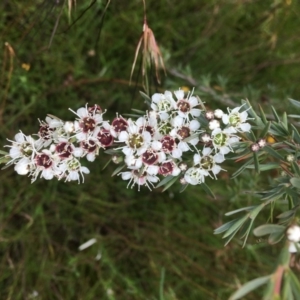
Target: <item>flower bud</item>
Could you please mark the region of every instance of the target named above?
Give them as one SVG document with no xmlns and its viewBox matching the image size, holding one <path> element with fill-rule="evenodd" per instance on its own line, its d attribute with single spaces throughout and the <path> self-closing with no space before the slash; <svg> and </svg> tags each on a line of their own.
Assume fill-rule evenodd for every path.
<svg viewBox="0 0 300 300">
<path fill-rule="evenodd" d="M 221 119 L 224 114 L 224 113 L 221 109 L 217 109 L 214 111 L 214 115 L 217 119 Z"/>
<path fill-rule="evenodd" d="M 300 227 L 297 225 L 293 225 L 289 227 L 286 233 L 287 235 L 288 240 L 291 242 L 296 242 L 294 243 L 300 242 Z"/>
<path fill-rule="evenodd" d="M 210 111 L 206 111 L 205 114 L 205 118 L 208 120 L 213 120 L 214 118 L 214 112 L 209 110 Z"/>
<path fill-rule="evenodd" d="M 219 121 L 214 119 L 215 120 L 211 120 L 209 123 L 209 129 L 212 130 L 213 130 L 220 127 L 220 122 Z"/>
<path fill-rule="evenodd" d="M 250 146 L 250 150 L 253 152 L 258 152 L 260 149 L 260 147 L 258 143 L 254 143 Z"/>
<path fill-rule="evenodd" d="M 266 139 L 262 138 L 258 140 L 257 143 L 258 144 L 260 148 L 262 148 L 266 146 Z"/>
</svg>

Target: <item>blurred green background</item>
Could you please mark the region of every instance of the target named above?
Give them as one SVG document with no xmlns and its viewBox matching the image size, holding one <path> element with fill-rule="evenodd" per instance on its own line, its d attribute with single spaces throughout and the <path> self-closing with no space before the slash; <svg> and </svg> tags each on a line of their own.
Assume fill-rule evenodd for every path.
<svg viewBox="0 0 300 300">
<path fill-rule="evenodd" d="M 172 300 L 225 299 L 244 282 L 270 273 L 274 267 L 278 250 L 251 236 L 244 250 L 237 238 L 224 248 L 222 237 L 213 235 L 213 230 L 231 218 L 223 216 L 225 212 L 260 201 L 247 192 L 261 189 L 271 178 L 273 174 L 263 174 L 259 177 L 249 171 L 233 181 L 230 176 L 237 166 L 228 164 L 218 181 L 207 180 L 216 196 L 214 200 L 197 187 L 190 187 L 180 194 L 179 182 L 163 193 L 158 189 L 150 192 L 146 189 L 126 189 L 126 184 L 118 176 L 110 177 L 115 165 L 102 170 L 108 158 L 104 153 L 95 162 L 87 165 L 91 171 L 83 184 L 38 180 L 32 185 L 29 178 L 17 175 L 11 167 L 0 172 L 0 299 L 122 299 Z M 42 121 L 48 113 L 66 120 L 75 118 L 68 108 L 76 109 L 88 103 L 97 103 L 108 110 L 105 117 L 111 118 L 117 113 L 129 113 L 131 108 L 147 109 L 138 91 L 143 89 L 141 83 L 140 56 L 137 62 L 131 87 L 129 79 L 136 47 L 142 32 L 143 20 L 143 2 L 138 0 L 125 1 L 77 0 L 77 6 L 73 5 L 69 19 L 68 1 L 4 0 L 0 4 L 1 85 L 0 96 L 1 147 L 20 130 L 27 134 L 37 133 L 39 117 Z M 282 111 L 289 109 L 287 98 L 299 99 L 300 27 L 300 3 L 294 0 L 192 0 L 188 1 L 168 0 L 147 0 L 147 24 L 153 30 L 165 61 L 167 76 L 162 76 L 162 85 L 156 84 L 154 73 L 150 71 L 150 92 L 175 90 L 180 87 L 195 88 L 195 92 L 210 108 L 234 106 L 247 97 L 256 110 L 260 104 L 268 113 L 270 104 Z M 80 252 L 77 247 L 92 238 L 96 238 L 98 243 Z M 258 299 L 259 294 L 251 294 L 246 299 Z"/>
</svg>

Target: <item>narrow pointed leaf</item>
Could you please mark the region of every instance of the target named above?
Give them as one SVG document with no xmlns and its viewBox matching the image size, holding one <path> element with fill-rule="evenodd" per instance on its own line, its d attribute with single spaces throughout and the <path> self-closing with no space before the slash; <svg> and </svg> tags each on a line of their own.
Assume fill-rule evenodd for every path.
<svg viewBox="0 0 300 300">
<path fill-rule="evenodd" d="M 162 191 L 163 193 L 165 191 L 170 187 L 177 181 L 179 176 L 175 176 L 177 177 L 173 177 L 172 181 L 171 179 L 167 184 L 166 183 Z"/>
<path fill-rule="evenodd" d="M 274 232 L 270 234 L 268 238 L 268 243 L 271 245 L 273 245 L 281 241 L 284 236 L 285 236 L 284 232 Z"/>
<path fill-rule="evenodd" d="M 261 106 L 259 104 L 260 115 L 263 123 L 265 124 L 269 123 L 271 123 L 267 121 L 265 114 Z"/>
<path fill-rule="evenodd" d="M 247 206 L 249 207 L 245 207 L 232 211 L 226 213 L 225 216 L 229 216 L 246 210 L 246 211 L 250 210 L 249 211 L 256 207 L 257 206 Z"/>
<path fill-rule="evenodd" d="M 204 184 L 206 183 L 201 183 L 200 185 L 205 192 L 213 198 L 215 199 L 216 198 L 212 191 L 211 190 L 208 186 L 209 185 Z"/>
<path fill-rule="evenodd" d="M 260 171 L 260 167 L 258 157 L 257 152 L 253 152 L 254 163 L 255 167 L 255 170 L 259 175 Z"/>
<path fill-rule="evenodd" d="M 160 187 L 166 184 L 174 178 L 174 176 L 170 175 L 166 177 L 157 184 L 156 188 Z"/>
<path fill-rule="evenodd" d="M 260 226 L 256 228 L 255 228 L 253 232 L 255 236 L 259 236 L 258 237 L 266 235 L 273 233 L 281 233 L 285 230 L 285 226 L 274 224 L 265 224 Z"/>
<path fill-rule="evenodd" d="M 115 169 L 111 176 L 113 177 L 114 176 L 120 172 L 126 165 L 124 165 L 126 164 L 122 165 Z"/>
<path fill-rule="evenodd" d="M 292 123 L 291 125 L 292 130 L 293 128 L 292 134 L 293 132 L 293 139 L 298 143 L 300 143 L 300 135 L 298 131 L 294 125 Z"/>
<path fill-rule="evenodd" d="M 291 104 L 298 108 L 300 108 L 300 102 L 296 100 L 290 98 L 288 99 L 291 103 Z"/>
<path fill-rule="evenodd" d="M 284 160 L 284 157 L 276 151 L 271 147 L 270 146 L 266 146 L 265 145 L 264 150 L 274 157 L 280 160 Z"/>
<path fill-rule="evenodd" d="M 266 125 L 262 131 L 260 135 L 261 138 L 263 138 L 268 134 L 271 124 L 271 122 L 266 122 Z"/>
<path fill-rule="evenodd" d="M 300 178 L 296 177 L 294 177 L 290 179 L 290 183 L 295 187 L 298 189 L 300 189 Z"/>
<path fill-rule="evenodd" d="M 276 121 L 276 122 L 280 122 L 280 119 L 274 107 L 272 106 L 271 105 L 272 112 Z"/>
<path fill-rule="evenodd" d="M 214 230 L 214 234 L 219 234 L 228 230 L 238 219 L 233 219 L 235 220 L 232 220 L 222 225 L 216 229 Z"/>
<path fill-rule="evenodd" d="M 246 220 L 248 219 L 248 215 L 246 215 L 240 219 L 237 220 L 227 231 L 224 235 L 223 238 L 226 238 L 227 237 L 234 232 L 238 231 Z"/>
<path fill-rule="evenodd" d="M 254 279 L 245 284 L 230 297 L 229 300 L 236 300 L 240 299 L 247 294 L 252 291 L 265 284 L 269 281 L 270 277 L 269 275 L 267 276 L 266 276 Z"/>
</svg>

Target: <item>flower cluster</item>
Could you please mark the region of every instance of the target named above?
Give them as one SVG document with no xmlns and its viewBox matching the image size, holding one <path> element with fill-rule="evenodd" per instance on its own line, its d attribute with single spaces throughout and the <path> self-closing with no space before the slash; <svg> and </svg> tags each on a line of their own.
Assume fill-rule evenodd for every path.
<svg viewBox="0 0 300 300">
<path fill-rule="evenodd" d="M 89 173 L 88 169 L 81 165 L 81 158 L 85 157 L 89 161 L 93 162 L 101 149 L 113 149 L 107 153 L 113 154 L 112 161 L 116 163 L 125 162 L 118 173 L 124 180 L 129 180 L 128 186 L 146 186 L 150 189 L 163 177 L 169 176 L 181 178 L 181 183 L 194 185 L 204 183 L 207 176 L 216 179 L 216 175 L 222 170 L 220 165 L 225 159 L 225 155 L 233 151 L 232 145 L 239 142 L 238 134 L 250 131 L 251 127 L 248 121 L 247 111 L 242 110 L 242 106 L 230 110 L 226 113 L 219 109 L 212 111 L 206 110 L 200 99 L 191 93 L 185 94 L 183 90 L 178 90 L 173 93 L 168 90 L 163 93 L 156 93 L 152 96 L 149 111 L 135 119 L 125 117 L 118 115 L 111 122 L 103 120 L 103 111 L 99 105 L 82 107 L 75 112 L 71 110 L 76 116 L 76 121 L 63 121 L 50 115 L 44 121 L 40 121 L 40 128 L 37 134 L 32 136 L 26 136 L 21 132 L 16 135 L 10 146 L 8 165 L 14 165 L 16 172 L 22 175 L 29 175 L 34 182 L 39 176 L 49 180 L 55 177 L 67 181 L 78 180 L 84 180 L 83 173 Z"/>
<path fill-rule="evenodd" d="M 29 175 L 33 182 L 39 177 L 49 180 L 55 177 L 67 181 L 77 180 L 79 182 L 84 180 L 83 173 L 88 174 L 89 172 L 88 168 L 81 165 L 80 158 L 85 157 L 90 161 L 94 161 L 95 157 L 98 153 L 100 148 L 105 148 L 113 143 L 113 138 L 107 129 L 109 126 L 107 122 L 103 121 L 103 113 L 100 106 L 95 105 L 90 107 L 87 106 L 79 109 L 75 113 L 77 117 L 75 121 L 63 121 L 55 117 L 51 116 L 46 117 L 45 121 L 40 121 L 40 127 L 38 133 L 31 136 L 27 136 L 21 132 L 15 135 L 15 140 L 11 142 L 9 153 L 9 160 L 7 165 L 13 165 L 16 172 L 21 175 Z"/>
</svg>

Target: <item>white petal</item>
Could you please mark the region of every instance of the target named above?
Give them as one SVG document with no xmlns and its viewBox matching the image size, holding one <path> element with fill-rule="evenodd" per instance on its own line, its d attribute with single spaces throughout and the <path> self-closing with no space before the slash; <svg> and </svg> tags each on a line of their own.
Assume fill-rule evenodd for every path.
<svg viewBox="0 0 300 300">
<path fill-rule="evenodd" d="M 195 165 L 199 164 L 201 159 L 201 156 L 199 154 L 195 154 L 193 160 Z"/>
<path fill-rule="evenodd" d="M 81 118 L 87 117 L 88 115 L 87 109 L 84 107 L 80 108 L 77 110 L 77 115 Z"/>
<path fill-rule="evenodd" d="M 23 143 L 25 141 L 25 137 L 23 133 L 17 133 L 14 138 L 15 138 L 16 142 L 21 143 Z"/>
<path fill-rule="evenodd" d="M 189 126 L 192 131 L 195 131 L 199 129 L 200 128 L 200 124 L 197 120 L 193 120 L 190 122 L 190 126 Z"/>
<path fill-rule="evenodd" d="M 42 176 L 43 177 L 47 180 L 51 180 L 53 178 L 54 174 L 52 169 L 45 169 L 44 171 L 43 169 Z"/>
<path fill-rule="evenodd" d="M 192 108 L 190 111 L 191 115 L 195 117 L 196 117 L 200 116 L 201 112 L 201 110 L 199 109 Z"/>
<path fill-rule="evenodd" d="M 154 165 L 150 166 L 147 168 L 147 173 L 151 175 L 157 175 L 159 168 L 158 166 Z"/>
<path fill-rule="evenodd" d="M 93 162 L 94 161 L 96 157 L 94 152 L 92 153 L 88 153 L 86 157 L 88 161 Z"/>
<path fill-rule="evenodd" d="M 174 93 L 175 95 L 178 100 L 183 100 L 184 98 L 184 91 L 182 90 L 177 90 L 179 91 L 174 91 Z"/>
<path fill-rule="evenodd" d="M 193 96 L 189 98 L 188 102 L 190 103 L 191 107 L 197 106 L 199 103 L 197 98 Z"/>
<path fill-rule="evenodd" d="M 218 165 L 214 165 L 212 168 L 212 172 L 216 175 L 221 171 L 221 167 Z"/>
<path fill-rule="evenodd" d="M 240 129 L 244 132 L 249 132 L 251 129 L 251 125 L 248 123 L 244 123 L 240 125 Z"/>
<path fill-rule="evenodd" d="M 28 174 L 30 167 L 30 161 L 26 158 L 22 158 L 15 166 L 14 168 L 16 172 L 20 175 L 24 175 Z"/>
<path fill-rule="evenodd" d="M 89 174 L 90 172 L 88 168 L 83 166 L 80 168 L 80 170 L 82 173 Z"/>
<path fill-rule="evenodd" d="M 222 119 L 223 122 L 226 126 L 229 122 L 229 116 L 227 114 L 223 114 Z"/>
<path fill-rule="evenodd" d="M 128 132 L 126 131 L 121 131 L 118 138 L 120 142 L 126 142 L 128 140 L 129 136 Z"/>
<path fill-rule="evenodd" d="M 180 158 L 182 155 L 182 151 L 181 150 L 177 148 L 178 149 L 174 149 L 172 152 L 172 156 L 175 158 Z"/>
<path fill-rule="evenodd" d="M 128 180 L 132 177 L 132 173 L 130 172 L 123 172 L 122 171 L 121 176 L 123 180 Z"/>
<path fill-rule="evenodd" d="M 220 163 L 224 162 L 225 158 L 224 157 L 221 153 L 218 153 L 214 155 L 214 160 L 216 163 Z"/>
<path fill-rule="evenodd" d="M 208 147 L 205 147 L 202 152 L 203 154 L 203 156 L 205 156 L 209 155 L 212 151 L 212 149 Z"/>
</svg>

